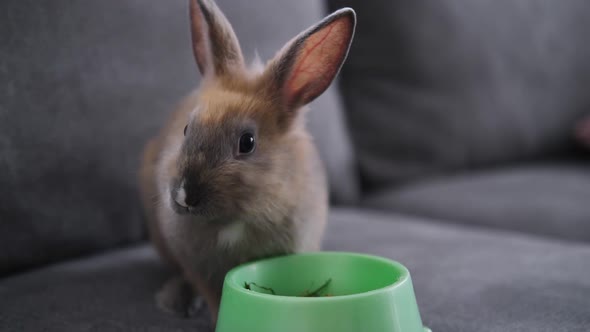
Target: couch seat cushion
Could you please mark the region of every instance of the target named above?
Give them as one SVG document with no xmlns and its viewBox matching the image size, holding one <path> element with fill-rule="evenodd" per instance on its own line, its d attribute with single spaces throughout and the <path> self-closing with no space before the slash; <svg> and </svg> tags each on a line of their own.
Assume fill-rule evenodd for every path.
<svg viewBox="0 0 590 332">
<path fill-rule="evenodd" d="M 364 204 L 373 207 L 397 211 L 404 213 L 430 217 L 466 224 L 496 227 L 575 240 L 590 241 L 590 164 L 546 164 L 545 165 L 523 166 L 468 173 L 428 180 L 387 191 L 368 197 Z"/>
<path fill-rule="evenodd" d="M 452 225 L 399 215 L 348 209 L 334 209 L 332 213 L 325 243 L 326 249 L 362 252 L 381 255 L 403 262 L 411 271 L 423 321 L 436 332 L 451 331 L 532 331 L 587 331 L 590 327 L 590 295 L 590 265 L 590 246 L 546 240 L 498 231 L 481 232 Z M 169 274 L 149 246 L 140 246 L 78 261 L 57 265 L 0 281 L 0 329 L 14 331 L 210 331 L 206 318 L 184 319 L 173 317 L 161 312 L 155 307 L 153 295 Z"/>
</svg>

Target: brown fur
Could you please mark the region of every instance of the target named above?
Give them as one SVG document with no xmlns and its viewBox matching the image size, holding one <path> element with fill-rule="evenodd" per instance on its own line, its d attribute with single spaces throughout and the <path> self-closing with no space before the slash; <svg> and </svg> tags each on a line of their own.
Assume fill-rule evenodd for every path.
<svg viewBox="0 0 590 332">
<path fill-rule="evenodd" d="M 315 68 L 321 76 L 278 73 L 278 70 L 290 70 L 301 59 L 300 52 L 312 53 L 316 47 L 306 46 L 306 40 L 317 42 L 312 29 L 297 38 L 271 62 L 265 71 L 246 69 L 233 31 L 214 3 L 202 0 L 197 4 L 191 0 L 195 58 L 204 77 L 202 84 L 180 104 L 160 134 L 146 145 L 140 175 L 140 188 L 151 238 L 162 257 L 179 269 L 194 290 L 206 298 L 215 322 L 224 274 L 233 266 L 258 258 L 302 251 L 319 250 L 326 220 L 328 198 L 324 173 L 315 148 L 305 128 L 301 106 L 323 92 L 336 74 L 346 55 L 354 27 L 354 13 L 350 10 L 334 14 L 314 28 L 321 32 L 324 26 L 341 29 L 333 38 L 339 39 L 340 47 L 335 49 L 331 67 Z M 251 155 L 237 155 L 237 143 L 243 130 L 255 131 L 256 149 Z M 199 194 L 201 204 L 185 208 L 175 203 L 181 184 L 187 194 Z M 289 91 L 289 83 L 297 82 L 298 91 Z M 299 96 L 306 96 L 296 106 L 292 101 Z M 209 27 L 207 36 L 202 28 L 205 24 L 218 26 Z M 291 64 L 276 66 L 287 58 Z M 277 76 L 285 76 L 282 83 L 276 80 Z M 186 138 L 182 133 L 187 125 Z"/>
</svg>

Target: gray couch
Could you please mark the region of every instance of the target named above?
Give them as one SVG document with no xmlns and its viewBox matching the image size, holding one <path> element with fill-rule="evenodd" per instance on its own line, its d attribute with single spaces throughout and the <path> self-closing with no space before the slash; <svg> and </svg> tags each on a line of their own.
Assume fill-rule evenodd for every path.
<svg viewBox="0 0 590 332">
<path fill-rule="evenodd" d="M 585 1 L 494 1 L 382 0 L 366 1 L 270 0 L 240 1 L 218 0 L 235 27 L 247 55 L 271 56 L 285 41 L 321 17 L 329 9 L 351 6 L 358 11 L 358 33 L 339 83 L 313 104 L 308 121 L 330 175 L 333 204 L 324 249 L 366 252 L 396 259 L 410 268 L 424 323 L 436 331 L 590 331 L 590 153 L 577 146 L 571 135 L 576 120 L 590 113 L 590 47 L 586 36 L 590 23 L 590 5 Z M 177 101 L 199 82 L 190 50 L 186 1 L 141 0 L 65 1 L 4 0 L 0 6 L 0 278 L 0 331 L 210 331 L 206 317 L 183 319 L 162 313 L 155 307 L 153 295 L 170 273 L 147 243 L 136 187 L 140 148 L 155 133 Z"/>
</svg>

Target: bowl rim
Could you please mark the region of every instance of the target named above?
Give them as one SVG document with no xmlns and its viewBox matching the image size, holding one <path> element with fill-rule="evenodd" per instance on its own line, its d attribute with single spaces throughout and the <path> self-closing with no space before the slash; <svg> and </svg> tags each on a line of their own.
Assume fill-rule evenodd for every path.
<svg viewBox="0 0 590 332">
<path fill-rule="evenodd" d="M 274 257 L 259 260 L 246 263 L 233 268 L 226 274 L 224 281 L 224 287 L 229 287 L 233 290 L 245 295 L 250 296 L 258 297 L 271 300 L 302 302 L 337 301 L 363 298 L 391 291 L 405 284 L 407 280 L 411 278 L 409 270 L 402 264 L 394 260 L 379 256 L 369 254 L 341 251 L 321 251 L 319 252 L 311 252 L 297 253 Z M 388 264 L 395 267 L 401 271 L 399 278 L 387 286 L 365 292 L 353 294 L 327 297 L 305 297 L 267 294 L 249 290 L 245 288 L 234 280 L 234 276 L 242 270 L 258 264 L 270 261 L 284 259 L 287 257 L 297 256 L 301 257 L 310 256 L 330 256 L 335 255 L 362 258 L 373 260 Z"/>
</svg>

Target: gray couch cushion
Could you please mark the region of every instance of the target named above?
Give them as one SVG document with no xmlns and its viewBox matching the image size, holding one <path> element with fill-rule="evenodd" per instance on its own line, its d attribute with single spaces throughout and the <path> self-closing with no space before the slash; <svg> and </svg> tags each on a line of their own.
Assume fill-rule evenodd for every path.
<svg viewBox="0 0 590 332">
<path fill-rule="evenodd" d="M 405 264 L 411 272 L 424 323 L 436 331 L 470 332 L 497 331 L 535 332 L 582 331 L 590 330 L 590 318 L 588 314 L 590 285 L 589 272 L 590 246 L 547 241 L 501 232 L 484 233 L 414 218 L 359 210 L 335 209 L 332 213 L 325 243 L 326 249 L 372 253 L 395 259 Z M 208 331 L 205 316 L 192 321 L 174 318 L 158 311 L 153 303 L 153 293 L 158 289 L 168 273 L 159 262 L 152 250 L 146 247 L 124 250 L 85 260 L 58 265 L 24 275 L 0 280 L 0 326 L 9 331 L 65 331 Z"/>
<path fill-rule="evenodd" d="M 590 77 L 590 45 L 587 41 L 587 32 L 590 28 L 590 3 L 584 0 L 564 1 L 544 1 L 532 0 L 501 2 L 495 0 L 449 1 L 378 0 L 374 1 L 348 0 L 328 0 L 332 8 L 350 5 L 358 12 L 358 29 L 349 60 L 344 66 L 341 81 L 354 143 L 357 148 L 363 183 L 366 189 L 373 189 L 430 175 L 497 164 L 568 154 L 573 145 L 573 129 L 575 120 L 588 113 Z"/>
<path fill-rule="evenodd" d="M 590 246 L 542 239 L 500 231 L 491 231 L 484 232 L 452 225 L 442 225 L 437 221 L 413 218 L 398 214 L 381 214 L 364 210 L 342 210 L 333 215 L 326 241 L 326 249 L 343 250 L 376 254 L 400 261 L 411 271 L 417 298 L 424 323 L 434 331 L 447 332 L 499 331 L 530 332 L 590 331 L 590 296 L 590 279 L 586 277 L 590 272 Z"/>
<path fill-rule="evenodd" d="M 190 48 L 187 44 L 186 4 L 152 1 L 55 1 L 7 0 L 0 4 L 0 72 L 0 167 L 0 274 L 9 271 L 64 257 L 109 247 L 141 239 L 142 229 L 136 190 L 136 174 L 141 147 L 177 98 L 187 92 L 195 80 Z"/>
<path fill-rule="evenodd" d="M 590 163 L 580 164 L 550 164 L 504 168 L 487 171 L 461 173 L 463 174 L 424 181 L 394 190 L 387 191 L 368 197 L 364 203 L 368 206 L 410 214 L 431 217 L 461 223 L 502 228 L 575 240 L 590 241 Z"/>
<path fill-rule="evenodd" d="M 160 262 L 154 251 L 145 245 L 136 248 L 117 251 L 84 260 L 52 266 L 32 273 L 16 276 L 0 281 L 0 326 L 3 331 L 175 331 L 208 331 L 209 323 L 206 316 L 194 320 L 180 319 L 160 311 L 155 305 L 154 294 L 168 278 L 169 272 Z"/>
<path fill-rule="evenodd" d="M 148 137 L 154 135 L 175 104 L 197 84 L 198 75 L 191 51 L 186 0 L 166 1 L 56 1 L 6 0 L 0 6 L 0 168 L 0 274 L 52 260 L 139 240 L 143 236 L 135 182 L 140 152 Z M 255 47 L 267 58 L 294 35 L 321 17 L 323 11 L 317 0 L 295 5 L 292 1 L 261 1 L 240 4 L 222 3 L 243 39 L 247 55 L 252 55 Z M 356 193 L 350 146 L 347 141 L 335 91 L 331 90 L 315 105 L 318 109 L 313 112 L 312 126 L 333 180 L 332 190 L 337 200 L 352 200 Z"/>
</svg>

